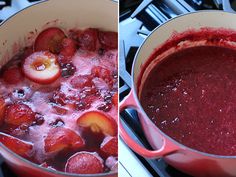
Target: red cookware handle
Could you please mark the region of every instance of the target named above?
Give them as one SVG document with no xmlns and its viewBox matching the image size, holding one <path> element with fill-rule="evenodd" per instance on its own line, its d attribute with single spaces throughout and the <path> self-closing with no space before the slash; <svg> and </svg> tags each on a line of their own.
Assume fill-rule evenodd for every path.
<svg viewBox="0 0 236 177">
<path fill-rule="evenodd" d="M 171 154 L 177 151 L 178 149 L 175 147 L 171 146 L 167 146 L 166 141 L 164 140 L 161 148 L 157 150 L 149 150 L 143 147 L 133 140 L 126 131 L 123 126 L 120 120 L 119 122 L 119 131 L 122 138 L 129 147 L 134 151 L 140 155 L 147 158 L 159 158 L 169 154 Z M 131 91 L 128 96 L 126 96 L 122 102 L 120 104 L 120 112 L 121 112 L 127 108 L 133 108 L 139 111 L 139 109 L 136 104 L 133 95 L 133 91 Z"/>
</svg>

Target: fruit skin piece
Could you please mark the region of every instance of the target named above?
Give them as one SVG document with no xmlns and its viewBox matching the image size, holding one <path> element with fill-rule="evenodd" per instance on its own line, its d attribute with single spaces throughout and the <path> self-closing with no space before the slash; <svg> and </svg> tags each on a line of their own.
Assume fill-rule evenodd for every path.
<svg viewBox="0 0 236 177">
<path fill-rule="evenodd" d="M 82 32 L 78 33 L 78 37 L 77 38 L 79 47 L 85 50 L 94 51 L 96 50 L 96 46 L 98 39 L 98 30 L 93 28 L 89 28 L 87 29 L 86 29 Z"/>
<path fill-rule="evenodd" d="M 49 84 L 53 82 L 60 77 L 60 67 L 57 61 L 57 56 L 47 51 L 39 51 L 41 52 L 36 52 L 26 58 L 23 65 L 23 71 L 27 78 L 37 83 L 44 84 Z"/>
<path fill-rule="evenodd" d="M 117 92 L 113 95 L 112 99 L 112 103 L 118 108 L 118 93 Z"/>
<path fill-rule="evenodd" d="M 0 132 L 0 142 L 8 148 L 17 154 L 23 157 L 25 157 L 27 158 L 32 156 L 33 154 L 33 144 L 29 142 L 24 141 L 9 135 L 4 133 Z"/>
<path fill-rule="evenodd" d="M 48 28 L 42 31 L 37 37 L 34 44 L 34 50 L 37 51 L 43 51 L 47 50 L 53 53 L 57 54 L 59 53 L 61 48 L 61 44 L 62 40 L 66 37 L 65 33 L 60 29 L 56 27 L 50 27 L 52 28 Z"/>
<path fill-rule="evenodd" d="M 104 172 L 104 168 L 103 161 L 99 156 L 97 153 L 93 153 L 84 151 L 80 152 L 79 152 L 73 155 L 68 159 L 66 164 L 65 167 L 65 172 L 80 174 L 95 174 Z"/>
<path fill-rule="evenodd" d="M 92 87 L 93 85 L 92 81 L 92 77 L 89 75 L 79 75 L 74 77 L 73 77 L 70 82 L 71 86 L 74 88 L 78 89 L 82 89 L 86 87 Z"/>
<path fill-rule="evenodd" d="M 35 119 L 35 114 L 29 106 L 22 103 L 17 104 L 17 103 L 13 104 L 12 104 L 6 107 L 4 118 L 5 123 L 9 124 L 10 125 L 19 126 L 23 124 L 27 125 L 28 126 L 32 124 Z"/>
<path fill-rule="evenodd" d="M 6 108 L 6 103 L 4 99 L 5 98 L 0 97 L 0 127 L 3 123 L 4 121 L 4 116 Z"/>
<path fill-rule="evenodd" d="M 106 31 L 100 31 L 98 36 L 100 44 L 101 44 L 102 48 L 107 49 L 117 49 L 118 47 L 118 33 L 114 32 Z"/>
<path fill-rule="evenodd" d="M 72 58 L 74 55 L 77 49 L 76 44 L 74 40 L 68 38 L 64 38 L 62 41 L 62 48 L 61 50 L 58 59 L 59 57 L 59 61 L 63 66 L 63 64 L 70 63 Z"/>
<path fill-rule="evenodd" d="M 110 156 L 117 156 L 118 154 L 118 141 L 117 137 L 106 137 L 103 141 L 100 147 L 101 151 Z"/>
<path fill-rule="evenodd" d="M 46 153 L 55 153 L 63 150 L 72 149 L 78 149 L 84 146 L 85 144 L 82 138 L 76 133 L 70 129 L 63 127 L 57 127 L 50 129 L 47 136 L 44 141 L 45 142 L 45 146 L 44 148 Z"/>
<path fill-rule="evenodd" d="M 118 172 L 118 157 L 110 156 L 105 160 L 105 165 L 112 171 Z"/>
<path fill-rule="evenodd" d="M 95 66 L 91 69 L 91 73 L 93 76 L 101 78 L 105 80 L 110 78 L 112 73 L 111 72 L 111 71 L 103 67 L 99 66 Z"/>
<path fill-rule="evenodd" d="M 95 77 L 101 78 L 103 80 L 109 85 L 112 86 L 113 84 L 113 80 L 112 73 L 109 69 L 99 66 L 94 66 L 91 70 L 91 74 Z"/>
<path fill-rule="evenodd" d="M 13 67 L 9 68 L 6 70 L 5 71 L 3 74 L 3 79 L 6 83 L 11 84 L 16 84 L 22 81 L 23 79 L 23 75 L 20 68 L 18 67 Z"/>
<path fill-rule="evenodd" d="M 53 110 L 54 108 L 54 112 L 60 115 L 66 115 L 68 111 L 68 109 L 66 109 L 66 107 L 60 105 L 55 104 L 53 105 L 52 106 Z"/>
<path fill-rule="evenodd" d="M 117 124 L 115 120 L 111 117 L 99 111 L 88 111 L 90 112 L 86 112 L 80 116 L 77 120 L 77 125 L 81 127 L 90 127 L 90 128 L 94 133 L 99 132 L 101 132 L 106 135 L 115 136 L 117 133 Z"/>
</svg>

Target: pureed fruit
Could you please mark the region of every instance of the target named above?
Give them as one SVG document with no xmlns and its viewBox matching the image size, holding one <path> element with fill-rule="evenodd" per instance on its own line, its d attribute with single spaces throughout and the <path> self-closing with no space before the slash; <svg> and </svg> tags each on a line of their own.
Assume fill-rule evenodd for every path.
<svg viewBox="0 0 236 177">
<path fill-rule="evenodd" d="M 0 142 L 19 155 L 43 167 L 70 173 L 89 174 L 108 172 L 117 170 L 117 153 L 118 149 L 117 140 L 117 90 L 118 86 L 117 75 L 117 33 L 108 31 L 102 31 L 90 28 L 83 30 L 70 30 L 67 35 L 60 28 L 52 27 L 41 32 L 36 39 L 34 45 L 26 48 L 11 60 L 1 69 L 0 88 Z"/>
<path fill-rule="evenodd" d="M 179 50 L 164 57 L 162 61 L 157 63 L 151 70 L 144 83 L 140 96 L 141 103 L 145 111 L 152 121 L 165 133 L 180 143 L 197 150 L 211 154 L 224 155 L 236 155 L 236 140 L 235 135 L 236 121 L 235 117 L 236 105 L 236 96 L 235 92 L 236 82 L 236 66 L 235 31 L 220 29 L 203 29 L 199 31 L 190 31 L 177 35 L 157 50 L 151 58 L 155 58 L 169 48 L 174 47 Z M 192 46 L 188 47 L 186 41 L 192 43 L 198 43 L 198 46 Z M 205 42 L 200 43 L 203 39 Z M 182 45 L 176 45 L 182 43 Z"/>
</svg>

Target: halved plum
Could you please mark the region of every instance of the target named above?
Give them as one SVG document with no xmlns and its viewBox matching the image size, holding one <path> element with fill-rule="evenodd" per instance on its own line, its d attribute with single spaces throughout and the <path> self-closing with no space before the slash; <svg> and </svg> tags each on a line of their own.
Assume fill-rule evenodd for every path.
<svg viewBox="0 0 236 177">
<path fill-rule="evenodd" d="M 102 45 L 102 48 L 107 49 L 117 49 L 118 47 L 118 33 L 114 32 L 106 31 L 100 31 L 98 36 L 100 44 Z"/>
<path fill-rule="evenodd" d="M 110 116 L 99 111 L 88 111 L 90 112 L 86 112 L 80 116 L 77 120 L 77 125 L 79 125 L 81 127 L 88 127 L 95 133 L 101 132 L 106 135 L 115 136 L 117 133 L 117 124 L 115 120 L 111 117 Z"/>
<path fill-rule="evenodd" d="M 45 146 L 44 148 L 46 153 L 55 153 L 63 150 L 70 149 L 78 149 L 84 146 L 84 142 L 82 138 L 77 133 L 70 129 L 63 127 L 57 127 L 50 129 L 47 136 L 44 141 L 45 142 Z"/>
<path fill-rule="evenodd" d="M 97 153 L 94 153 L 83 151 L 75 154 L 68 159 L 65 168 L 65 172 L 80 174 L 95 174 L 104 172 L 104 168 L 103 161 L 99 156 Z"/>
<path fill-rule="evenodd" d="M 101 150 L 101 151 L 110 156 L 117 156 L 118 154 L 118 141 L 117 137 L 106 137 L 103 141 L 100 148 Z"/>
<path fill-rule="evenodd" d="M 25 157 L 31 157 L 33 153 L 33 144 L 29 142 L 24 141 L 9 135 L 4 133 L 0 132 L 0 142 L 14 152 L 19 155 Z"/>
<path fill-rule="evenodd" d="M 6 107 L 5 113 L 4 115 L 4 119 L 5 123 L 10 124 L 8 125 L 21 126 L 23 124 L 27 126 L 31 125 L 35 119 L 35 114 L 29 106 L 25 104 L 21 103 L 17 104 L 17 102 Z"/>
<path fill-rule="evenodd" d="M 49 84 L 53 82 L 58 78 L 60 77 L 60 67 L 57 61 L 57 56 L 47 51 L 39 51 L 41 52 L 36 52 L 26 58 L 23 65 L 23 71 L 27 78 L 37 83 L 44 84 Z"/>
<path fill-rule="evenodd" d="M 65 33 L 60 29 L 55 27 L 51 27 L 51 28 L 46 29 L 39 34 L 36 39 L 34 45 L 34 50 L 37 51 L 45 51 L 47 50 L 53 53 L 58 54 L 60 51 L 62 46 L 61 45 L 62 40 L 66 37 Z"/>
<path fill-rule="evenodd" d="M 9 68 L 6 70 L 5 71 L 3 74 L 3 78 L 6 83 L 11 84 L 16 84 L 22 81 L 23 79 L 23 75 L 20 68 L 18 67 L 13 67 Z"/>
</svg>

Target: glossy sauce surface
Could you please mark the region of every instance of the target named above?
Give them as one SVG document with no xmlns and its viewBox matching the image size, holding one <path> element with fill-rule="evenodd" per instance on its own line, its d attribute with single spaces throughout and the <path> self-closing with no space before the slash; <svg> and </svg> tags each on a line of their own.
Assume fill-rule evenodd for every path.
<svg viewBox="0 0 236 177">
<path fill-rule="evenodd" d="M 181 50 L 168 56 L 160 63 L 155 66 L 150 73 L 147 78 L 142 89 L 140 100 L 145 111 L 154 123 L 165 133 L 180 143 L 203 152 L 220 155 L 236 155 L 236 96 L 235 92 L 236 84 L 236 50 L 224 47 L 210 46 L 200 46 Z"/>
</svg>

